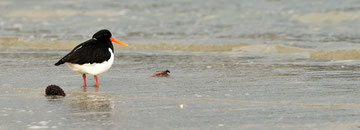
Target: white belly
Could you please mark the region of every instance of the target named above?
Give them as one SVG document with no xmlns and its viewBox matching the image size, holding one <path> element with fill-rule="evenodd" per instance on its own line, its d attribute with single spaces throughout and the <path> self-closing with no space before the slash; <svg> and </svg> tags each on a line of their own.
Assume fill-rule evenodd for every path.
<svg viewBox="0 0 360 130">
<path fill-rule="evenodd" d="M 114 59 L 114 55 L 111 49 L 109 48 L 111 55 L 110 59 L 101 63 L 97 63 L 89 64 L 91 63 L 79 65 L 79 64 L 66 63 L 68 67 L 74 71 L 82 74 L 86 74 L 97 75 L 102 73 L 106 71 L 112 66 Z"/>
</svg>

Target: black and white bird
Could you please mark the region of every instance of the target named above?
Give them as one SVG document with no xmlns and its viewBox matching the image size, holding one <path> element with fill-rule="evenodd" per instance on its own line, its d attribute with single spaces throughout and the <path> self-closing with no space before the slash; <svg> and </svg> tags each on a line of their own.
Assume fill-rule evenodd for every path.
<svg viewBox="0 0 360 130">
<path fill-rule="evenodd" d="M 66 55 L 54 65 L 57 66 L 65 63 L 69 68 L 78 73 L 82 74 L 85 88 L 87 86 L 86 81 L 86 74 L 94 75 L 94 78 L 96 82 L 96 86 L 99 86 L 97 75 L 98 75 L 108 70 L 112 66 L 114 59 L 114 49 L 112 43 L 113 42 L 126 46 L 128 46 L 128 44 L 122 42 L 112 37 L 112 35 L 109 30 L 104 29 L 97 32 L 93 35 L 91 39 L 80 44 L 75 47 L 71 52 Z"/>
</svg>

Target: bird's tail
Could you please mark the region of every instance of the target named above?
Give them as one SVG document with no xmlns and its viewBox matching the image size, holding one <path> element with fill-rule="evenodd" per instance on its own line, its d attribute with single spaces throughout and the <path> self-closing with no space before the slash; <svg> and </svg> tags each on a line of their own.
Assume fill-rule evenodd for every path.
<svg viewBox="0 0 360 130">
<path fill-rule="evenodd" d="M 65 63 L 62 59 L 60 60 L 56 63 L 53 65 L 58 66 Z"/>
</svg>

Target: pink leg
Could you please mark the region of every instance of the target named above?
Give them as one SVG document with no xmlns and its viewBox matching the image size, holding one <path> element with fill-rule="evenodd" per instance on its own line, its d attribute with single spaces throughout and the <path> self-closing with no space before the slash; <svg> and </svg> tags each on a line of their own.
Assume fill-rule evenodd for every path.
<svg viewBox="0 0 360 130">
<path fill-rule="evenodd" d="M 86 75 L 84 73 L 83 75 L 84 87 L 86 87 L 87 86 L 86 81 Z"/>
<path fill-rule="evenodd" d="M 99 87 L 99 85 L 97 75 L 94 75 L 94 78 L 96 82 L 96 86 Z"/>
<path fill-rule="evenodd" d="M 99 91 L 99 87 L 93 87 L 95 88 L 95 92 L 98 92 Z"/>
<path fill-rule="evenodd" d="M 83 92 L 87 92 L 87 87 L 81 87 L 83 88 Z"/>
</svg>

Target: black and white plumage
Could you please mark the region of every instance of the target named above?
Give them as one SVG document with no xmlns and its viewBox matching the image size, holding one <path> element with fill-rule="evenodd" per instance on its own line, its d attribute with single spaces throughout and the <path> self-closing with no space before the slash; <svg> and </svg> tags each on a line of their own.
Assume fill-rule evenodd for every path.
<svg viewBox="0 0 360 130">
<path fill-rule="evenodd" d="M 114 49 L 112 43 L 113 42 L 126 46 L 128 46 L 127 44 L 113 38 L 109 30 L 101 30 L 99 31 L 93 35 L 92 39 L 91 39 L 80 44 L 75 47 L 71 52 L 66 55 L 56 63 L 54 64 L 57 66 L 65 63 L 70 68 L 74 71 L 83 74 L 84 82 L 84 86 L 86 86 L 86 74 L 90 74 L 95 76 L 94 77 L 96 81 L 96 85 L 98 86 L 97 75 L 102 73 L 106 71 L 110 68 L 113 63 L 114 59 Z"/>
</svg>

